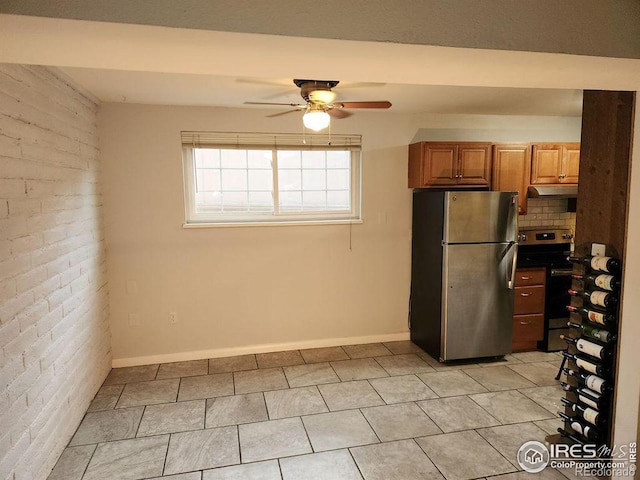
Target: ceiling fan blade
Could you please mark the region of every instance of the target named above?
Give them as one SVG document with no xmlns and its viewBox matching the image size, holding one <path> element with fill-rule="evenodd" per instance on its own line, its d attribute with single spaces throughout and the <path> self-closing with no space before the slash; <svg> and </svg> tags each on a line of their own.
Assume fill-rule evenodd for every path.
<svg viewBox="0 0 640 480">
<path fill-rule="evenodd" d="M 386 109 L 391 107 L 393 105 L 388 101 L 361 101 L 357 102 L 333 102 L 334 107 L 341 108 L 375 108 Z"/>
<path fill-rule="evenodd" d="M 265 116 L 268 117 L 275 117 L 285 115 L 291 113 L 298 112 L 301 110 L 297 109 L 293 109 L 295 110 L 290 110 L 273 114 L 267 115 Z"/>
<path fill-rule="evenodd" d="M 244 104 L 251 105 L 266 105 L 285 106 L 289 106 L 299 108 L 306 108 L 306 105 L 302 105 L 293 103 L 287 103 L 267 102 L 244 102 Z"/>
<path fill-rule="evenodd" d="M 341 119 L 346 118 L 352 115 L 352 113 L 342 109 L 341 109 L 332 108 L 327 110 L 327 113 L 332 117 L 336 119 Z"/>
</svg>

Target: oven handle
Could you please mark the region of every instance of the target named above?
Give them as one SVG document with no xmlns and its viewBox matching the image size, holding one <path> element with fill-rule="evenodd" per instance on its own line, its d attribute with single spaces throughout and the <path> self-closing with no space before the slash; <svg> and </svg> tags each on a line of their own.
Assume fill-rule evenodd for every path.
<svg viewBox="0 0 640 480">
<path fill-rule="evenodd" d="M 515 286 L 515 280 L 517 264 L 518 248 L 518 242 L 510 242 L 509 248 L 513 248 L 513 255 L 511 269 L 511 273 L 510 277 L 507 282 L 507 288 L 513 290 Z"/>
<path fill-rule="evenodd" d="M 571 276 L 573 274 L 573 270 L 571 269 L 551 269 L 550 276 L 553 277 Z"/>
</svg>

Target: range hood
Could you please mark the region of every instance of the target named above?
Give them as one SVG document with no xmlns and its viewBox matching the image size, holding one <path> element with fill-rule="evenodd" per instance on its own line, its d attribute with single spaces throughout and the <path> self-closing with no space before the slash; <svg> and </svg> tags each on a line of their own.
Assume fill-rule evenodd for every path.
<svg viewBox="0 0 640 480">
<path fill-rule="evenodd" d="M 566 198 L 577 198 L 578 185 L 532 185 L 528 187 L 528 197 L 531 198 L 545 197 Z"/>
</svg>

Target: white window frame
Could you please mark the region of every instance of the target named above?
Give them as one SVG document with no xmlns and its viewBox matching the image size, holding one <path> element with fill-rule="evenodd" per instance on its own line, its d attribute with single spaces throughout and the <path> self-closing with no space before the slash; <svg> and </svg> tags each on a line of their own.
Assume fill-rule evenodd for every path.
<svg viewBox="0 0 640 480">
<path fill-rule="evenodd" d="M 304 225 L 311 224 L 362 223 L 361 210 L 361 137 L 354 135 L 315 135 L 203 132 L 181 132 L 183 148 L 183 171 L 185 206 L 185 228 L 224 226 Z M 221 214 L 216 213 L 210 214 L 197 213 L 195 203 L 195 180 L 196 174 L 194 148 L 257 150 L 271 151 L 272 159 L 273 191 L 274 213 Z M 351 156 L 350 169 L 350 211 L 292 212 L 279 212 L 278 170 L 277 155 L 278 150 L 320 150 L 325 151 L 330 150 L 349 151 Z"/>
</svg>

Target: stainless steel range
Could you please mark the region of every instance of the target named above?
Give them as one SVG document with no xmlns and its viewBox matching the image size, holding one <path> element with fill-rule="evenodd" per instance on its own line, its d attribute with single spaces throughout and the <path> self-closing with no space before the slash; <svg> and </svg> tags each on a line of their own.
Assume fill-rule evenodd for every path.
<svg viewBox="0 0 640 480">
<path fill-rule="evenodd" d="M 558 335 L 568 333 L 567 322 L 569 318 L 566 306 L 570 304 L 570 296 L 567 290 L 571 288 L 572 265 L 567 259 L 572 247 L 573 234 L 570 229 L 538 229 L 536 230 L 520 230 L 518 237 L 519 248 L 517 264 L 518 268 L 533 267 L 546 267 L 546 277 L 544 327 L 544 339 L 538 344 L 538 348 L 545 351 L 558 351 L 566 348 L 566 344 Z"/>
</svg>

